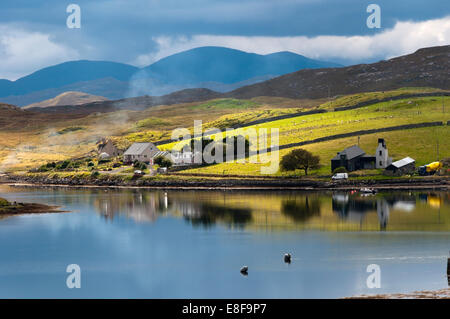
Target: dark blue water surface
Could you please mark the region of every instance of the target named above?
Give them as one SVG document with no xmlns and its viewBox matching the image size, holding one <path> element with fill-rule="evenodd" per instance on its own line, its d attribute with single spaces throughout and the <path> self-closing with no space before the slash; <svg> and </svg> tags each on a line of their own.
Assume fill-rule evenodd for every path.
<svg viewBox="0 0 450 319">
<path fill-rule="evenodd" d="M 345 193 L 331 193 L 212 191 L 88 190 L 0 187 L 0 196 L 12 201 L 42 203 L 61 206 L 65 213 L 13 216 L 0 219 L 0 298 L 288 298 L 331 298 L 365 294 L 404 292 L 444 288 L 448 286 L 446 274 L 447 260 L 450 248 L 450 193 L 423 192 L 378 194 L 373 196 Z M 69 289 L 66 284 L 68 264 L 78 264 L 81 269 L 81 289 Z M 368 264 L 378 264 L 381 270 L 381 288 L 369 289 L 366 284 Z M 291 264 L 283 263 L 283 254 L 289 252 L 294 256 Z M 238 270 L 244 265 L 249 266 L 249 276 L 242 276 Z"/>
</svg>

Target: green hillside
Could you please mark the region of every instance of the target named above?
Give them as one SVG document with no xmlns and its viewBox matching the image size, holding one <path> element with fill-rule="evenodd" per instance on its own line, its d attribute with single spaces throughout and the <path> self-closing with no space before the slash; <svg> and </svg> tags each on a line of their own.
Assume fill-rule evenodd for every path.
<svg viewBox="0 0 450 319">
<path fill-rule="evenodd" d="M 120 111 L 108 113 L 95 113 L 79 118 L 68 116 L 56 119 L 36 118 L 31 115 L 10 116 L 8 125 L 0 128 L 0 171 L 27 171 L 47 163 L 83 157 L 95 157 L 96 143 L 101 137 L 110 137 L 119 148 L 125 149 L 134 142 L 155 142 L 169 139 L 174 128 L 185 127 L 192 131 L 194 120 L 202 120 L 204 129 L 242 126 L 228 132 L 229 135 L 245 134 L 254 129 L 279 129 L 280 157 L 299 146 L 287 147 L 291 144 L 306 143 L 302 147 L 321 157 L 321 168 L 311 173 L 321 175 L 330 175 L 330 159 L 339 151 L 357 143 L 360 134 L 360 146 L 369 154 L 374 154 L 378 137 L 385 137 L 391 157 L 399 159 L 409 155 L 421 165 L 437 159 L 437 144 L 439 144 L 439 159 L 450 157 L 450 131 L 447 123 L 450 119 L 449 110 L 450 96 L 423 96 L 423 94 L 439 94 L 443 91 L 427 88 L 406 88 L 392 91 L 364 93 L 338 97 L 330 101 L 297 100 L 259 97 L 250 100 L 218 99 L 204 102 L 152 107 L 142 111 Z M 260 159 L 252 157 L 255 163 L 226 163 L 186 170 L 182 173 L 198 174 L 237 175 L 260 175 Z M 439 122 L 445 125 L 370 133 L 359 132 L 356 136 L 341 138 L 336 137 L 330 141 L 314 142 L 315 139 L 327 138 L 339 134 L 345 134 L 374 129 L 383 129 L 404 125 Z M 341 106 L 354 106 L 362 103 L 373 103 L 349 110 L 333 111 Z M 175 142 L 159 145 L 159 149 L 168 150 L 174 148 Z M 82 165 L 75 171 L 82 172 L 88 169 Z M 315 114 L 299 115 L 303 112 L 316 112 Z M 277 175 L 287 175 L 278 171 Z M 260 123 L 251 125 L 255 120 Z M 291 175 L 298 175 L 302 173 L 296 172 Z M 285 118 L 271 120 L 281 116 Z M 382 100 L 386 102 L 369 102 Z"/>
</svg>

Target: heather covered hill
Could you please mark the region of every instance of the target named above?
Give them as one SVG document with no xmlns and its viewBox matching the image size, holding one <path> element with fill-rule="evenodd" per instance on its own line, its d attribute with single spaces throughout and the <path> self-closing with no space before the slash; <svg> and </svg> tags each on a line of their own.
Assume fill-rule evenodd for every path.
<svg viewBox="0 0 450 319">
<path fill-rule="evenodd" d="M 240 88 L 226 94 L 226 96 L 237 98 L 252 98 L 258 96 L 271 96 L 297 99 L 304 98 L 322 98 L 332 96 L 364 92 L 390 90 L 405 87 L 431 87 L 443 89 L 450 89 L 449 73 L 450 67 L 450 45 L 420 49 L 411 54 L 371 64 L 363 64 L 340 68 L 316 69 L 310 69 L 302 70 L 282 76 L 260 83 Z"/>
</svg>

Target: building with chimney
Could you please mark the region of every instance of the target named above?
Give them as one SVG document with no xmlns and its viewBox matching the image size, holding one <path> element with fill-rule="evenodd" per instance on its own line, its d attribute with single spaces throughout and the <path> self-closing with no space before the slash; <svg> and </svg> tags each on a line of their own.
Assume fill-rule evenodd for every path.
<svg viewBox="0 0 450 319">
<path fill-rule="evenodd" d="M 386 146 L 385 140 L 383 138 L 379 138 L 378 141 L 378 145 L 376 151 L 376 155 L 375 153 L 376 160 L 375 164 L 377 169 L 380 168 L 385 168 L 391 164 L 392 162 L 392 158 L 388 156 L 388 150 Z"/>
</svg>

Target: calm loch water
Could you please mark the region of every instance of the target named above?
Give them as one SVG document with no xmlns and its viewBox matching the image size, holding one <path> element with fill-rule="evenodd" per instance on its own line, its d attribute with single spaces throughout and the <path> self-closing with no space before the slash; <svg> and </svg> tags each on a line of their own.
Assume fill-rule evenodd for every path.
<svg viewBox="0 0 450 319">
<path fill-rule="evenodd" d="M 332 298 L 356 295 L 440 289 L 448 286 L 446 270 L 450 247 L 450 192 L 393 192 L 371 196 L 342 192 L 328 193 L 225 191 L 73 190 L 62 189 L 14 188 L 0 185 L 0 197 L 19 202 L 35 202 L 61 206 L 69 213 L 0 217 L 0 298 L 250 298 Z M 77 263 L 81 269 L 81 289 L 69 289 L 66 285 L 66 266 Z M 376 263 L 381 269 L 381 288 L 367 289 L 367 267 Z M 246 278 L 238 272 L 243 265 L 249 266 L 249 274 Z M 292 264 L 282 262 L 285 252 L 292 253 Z"/>
</svg>

